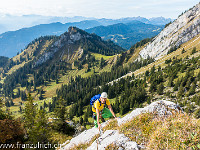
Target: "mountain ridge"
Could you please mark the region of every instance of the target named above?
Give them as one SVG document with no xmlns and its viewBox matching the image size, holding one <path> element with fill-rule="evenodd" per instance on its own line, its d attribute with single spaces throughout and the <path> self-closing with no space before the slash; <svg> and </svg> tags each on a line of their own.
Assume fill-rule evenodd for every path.
<svg viewBox="0 0 200 150">
<path fill-rule="evenodd" d="M 73 26 L 75 26 L 81 29 L 86 29 L 101 25 L 102 24 L 97 21 L 93 20 L 86 21 L 88 20 L 85 21 L 70 23 L 63 24 L 58 22 L 57 23 L 45 24 L 38 25 L 30 28 L 26 28 L 15 31 L 12 31 L 4 33 L 0 35 L 0 41 L 1 49 L 0 47 L 1 55 L 2 55 L 11 57 L 16 55 L 17 53 L 18 52 L 25 48 L 26 45 L 33 40 L 41 36 L 48 35 L 56 35 L 58 36 L 66 31 L 68 27 Z M 131 23 L 130 21 L 127 25 L 121 24 L 124 25 L 120 27 L 116 27 L 119 26 L 117 24 L 112 26 L 111 24 L 111 27 L 115 27 L 117 29 L 124 32 L 123 33 L 122 35 L 118 36 L 118 31 L 114 32 L 112 36 L 111 35 L 103 38 L 107 39 L 106 40 L 111 38 L 114 42 L 119 40 L 119 45 L 123 46 L 124 45 L 129 45 L 125 47 L 128 48 L 137 42 L 144 38 L 151 37 L 156 35 L 160 32 L 163 27 L 162 26 L 148 25 L 145 24 L 137 21 L 132 21 Z M 143 28 L 151 28 L 146 30 L 149 32 L 147 36 L 145 32 L 144 34 Z M 126 27 L 128 30 L 127 32 L 123 31 Z M 138 30 L 138 31 L 134 30 L 134 27 L 137 27 Z M 97 28 L 97 30 L 101 30 L 101 28 Z M 133 30 L 134 34 L 130 34 Z M 109 27 L 104 27 L 105 29 L 110 27 L 108 26 Z M 104 31 L 108 32 L 108 29 Z M 142 30 L 142 33 L 140 33 L 140 30 Z M 99 31 L 95 33 L 100 33 L 100 31 Z M 125 36 L 122 39 L 121 36 Z M 141 24 L 141 28 L 138 28 L 140 26 Z M 139 34 L 138 37 L 136 34 Z M 120 44 L 121 41 L 122 44 Z M 85 30 L 88 31 L 90 30 Z"/>
<path fill-rule="evenodd" d="M 16 55 L 17 53 L 18 52 L 25 48 L 26 45 L 36 38 L 47 35 L 59 35 L 65 32 L 68 28 L 69 27 L 74 24 L 75 25 L 79 27 L 84 28 L 93 27 L 94 24 L 96 26 L 98 22 L 94 21 L 83 21 L 81 22 L 64 24 L 57 22 L 58 23 L 44 24 L 35 26 L 30 28 L 26 28 L 15 31 L 11 31 L 4 33 L 0 35 L 0 43 L 2 46 L 0 52 L 1 50 L 1 55 L 12 57 Z"/>
<path fill-rule="evenodd" d="M 59 17 L 49 16 L 31 15 L 16 16 L 8 15 L 9 14 L 1 15 L 0 13 L 0 26 L 2 26 L 1 31 L 0 29 L 0 34 L 9 31 L 13 31 L 18 30 L 22 28 L 25 28 L 35 26 L 41 24 L 50 24 L 56 22 L 60 22 L 64 24 L 68 23 L 79 22 L 86 20 L 94 20 L 98 21 L 101 25 L 109 25 L 119 23 L 123 21 L 125 23 L 130 21 L 131 20 L 136 20 L 140 21 L 141 20 L 142 22 L 157 25 L 164 25 L 168 23 L 174 19 L 159 17 L 153 18 L 147 19 L 143 17 L 129 17 L 117 19 L 113 19 L 101 18 L 102 19 L 87 17 L 80 16 L 68 17 Z M 152 20 L 155 20 L 156 19 L 157 18 L 157 23 Z"/>
</svg>

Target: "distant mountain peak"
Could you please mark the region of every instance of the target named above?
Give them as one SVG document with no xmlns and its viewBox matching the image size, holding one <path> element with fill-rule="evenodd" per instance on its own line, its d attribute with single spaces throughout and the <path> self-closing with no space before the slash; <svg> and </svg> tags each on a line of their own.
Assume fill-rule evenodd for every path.
<svg viewBox="0 0 200 150">
<path fill-rule="evenodd" d="M 63 56 L 66 56 L 68 58 L 67 61 L 70 62 L 75 60 L 73 58 L 79 50 L 82 54 L 84 50 L 85 55 L 88 51 L 107 55 L 113 55 L 120 52 L 124 50 L 124 49 L 111 42 L 104 41 L 98 36 L 94 34 L 87 33 L 87 32 L 76 27 L 72 26 L 68 28 L 68 32 L 66 32 L 60 35 L 50 46 L 39 55 L 36 60 L 33 66 L 34 67 L 36 67 L 46 62 L 51 58 L 55 58 L 55 54 L 58 53 L 60 55 L 58 59 L 62 59 Z"/>
</svg>

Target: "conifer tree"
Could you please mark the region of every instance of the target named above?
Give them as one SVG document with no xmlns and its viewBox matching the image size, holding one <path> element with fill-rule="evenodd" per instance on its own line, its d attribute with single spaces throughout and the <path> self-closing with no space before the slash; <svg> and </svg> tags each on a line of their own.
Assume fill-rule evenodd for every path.
<svg viewBox="0 0 200 150">
<path fill-rule="evenodd" d="M 83 123 L 83 119 L 84 118 L 80 117 L 79 122 L 82 126 Z"/>
<path fill-rule="evenodd" d="M 49 136 L 49 129 L 48 122 L 45 110 L 43 108 L 41 111 L 40 109 L 36 116 L 35 128 L 34 128 L 36 135 L 36 140 L 35 142 L 45 143 L 45 144 L 49 142 L 48 138 Z"/>
<path fill-rule="evenodd" d="M 39 100 L 42 100 L 43 98 L 43 94 L 42 96 L 43 91 L 44 90 L 40 89 L 39 94 Z"/>
<path fill-rule="evenodd" d="M 28 102 L 26 103 L 24 113 L 24 126 L 28 135 L 29 139 L 29 141 L 35 141 L 37 137 L 36 138 L 36 133 L 35 133 L 36 131 L 34 129 L 36 121 L 36 107 L 33 103 L 33 99 L 30 94 L 29 92 L 27 99 Z"/>
<path fill-rule="evenodd" d="M 74 132 L 74 128 L 70 127 L 68 123 L 66 121 L 66 103 L 64 99 L 63 98 L 59 98 L 57 101 L 54 111 L 54 115 L 55 115 L 57 119 L 54 122 L 54 129 L 65 134 L 67 134 L 71 132 Z"/>
<path fill-rule="evenodd" d="M 14 106 L 14 103 L 12 99 L 10 99 L 10 105 L 13 106 Z"/>
<path fill-rule="evenodd" d="M 20 105 L 19 110 L 19 112 L 22 113 L 22 109 Z"/>
<path fill-rule="evenodd" d="M 83 113 L 83 109 L 81 105 L 79 105 L 78 110 L 78 116 L 81 116 Z"/>
<path fill-rule="evenodd" d="M 100 68 L 102 69 L 104 67 L 105 61 L 103 58 L 103 56 L 100 61 Z"/>
<path fill-rule="evenodd" d="M 184 87 L 182 86 L 180 86 L 177 96 L 178 98 L 182 97 L 182 96 L 184 93 Z"/>
<path fill-rule="evenodd" d="M 163 83 L 161 83 L 158 85 L 157 92 L 160 96 L 161 95 L 163 94 L 164 87 Z"/>
<path fill-rule="evenodd" d="M 191 95 L 195 94 L 196 85 L 193 83 L 195 82 L 193 82 L 189 90 L 189 95 Z"/>
<path fill-rule="evenodd" d="M 120 105 L 119 101 L 119 97 L 117 97 L 116 100 L 114 107 L 115 108 L 115 112 L 118 113 L 119 111 L 119 105 Z"/>
<path fill-rule="evenodd" d="M 5 105 L 6 107 L 10 107 L 11 106 L 9 101 L 7 100 L 6 99 Z"/>
<path fill-rule="evenodd" d="M 150 92 L 155 92 L 156 90 L 156 83 L 153 81 L 150 86 L 149 91 Z"/>
<path fill-rule="evenodd" d="M 173 82 L 173 78 L 172 77 L 170 78 L 169 79 L 167 86 L 172 87 L 174 86 Z"/>
<path fill-rule="evenodd" d="M 175 84 L 174 88 L 173 89 L 174 91 L 178 91 L 178 87 L 180 86 L 180 82 L 179 79 L 178 79 Z"/>
<path fill-rule="evenodd" d="M 64 122 L 66 118 L 65 117 L 66 112 L 65 103 L 64 99 L 60 98 L 59 98 L 56 104 L 55 111 L 54 109 L 55 115 L 56 117 L 60 119 Z"/>
<path fill-rule="evenodd" d="M 2 120 L 6 118 L 6 114 L 4 113 L 2 109 L 3 105 L 3 99 L 0 98 L 0 120 Z"/>
<path fill-rule="evenodd" d="M 86 113 L 84 115 L 83 122 L 86 124 L 88 121 L 88 117 Z"/>
</svg>

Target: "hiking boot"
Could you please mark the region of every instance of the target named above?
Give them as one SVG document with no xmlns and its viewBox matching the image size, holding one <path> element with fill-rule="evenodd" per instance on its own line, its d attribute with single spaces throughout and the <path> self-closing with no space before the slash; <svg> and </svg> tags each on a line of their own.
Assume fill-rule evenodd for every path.
<svg viewBox="0 0 200 150">
<path fill-rule="evenodd" d="M 101 118 L 101 121 L 104 122 L 105 122 L 105 120 L 102 116 Z"/>
</svg>

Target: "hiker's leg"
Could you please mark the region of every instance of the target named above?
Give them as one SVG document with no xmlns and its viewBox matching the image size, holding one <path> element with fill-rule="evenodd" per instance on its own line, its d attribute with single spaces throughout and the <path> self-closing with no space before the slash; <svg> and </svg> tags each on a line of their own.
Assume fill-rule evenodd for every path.
<svg viewBox="0 0 200 150">
<path fill-rule="evenodd" d="M 111 118 L 113 116 L 109 109 L 108 108 L 104 108 L 102 112 L 102 117 L 105 118 Z"/>
<path fill-rule="evenodd" d="M 105 120 L 102 116 L 102 111 L 100 111 L 100 118 L 102 122 L 105 122 Z"/>
<path fill-rule="evenodd" d="M 94 124 L 97 129 L 98 127 L 97 118 L 96 117 L 96 113 L 93 113 Z"/>
</svg>

